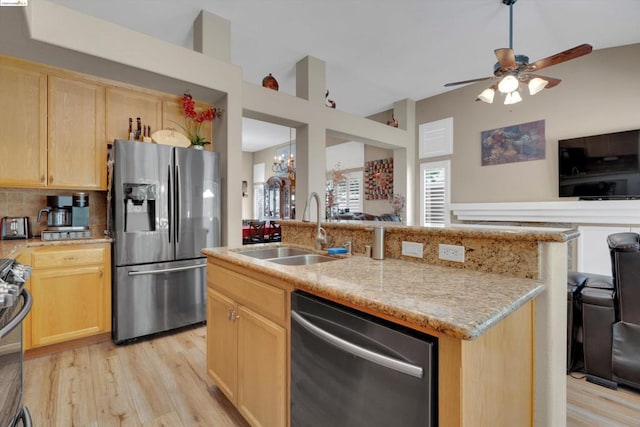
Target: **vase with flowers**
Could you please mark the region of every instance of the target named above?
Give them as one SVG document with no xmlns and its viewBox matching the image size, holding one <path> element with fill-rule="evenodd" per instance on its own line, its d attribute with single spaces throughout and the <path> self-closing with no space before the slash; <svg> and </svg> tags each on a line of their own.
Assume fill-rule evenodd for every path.
<svg viewBox="0 0 640 427">
<path fill-rule="evenodd" d="M 190 142 L 192 148 L 202 149 L 206 144 L 210 144 L 212 142 L 206 140 L 200 133 L 202 124 L 203 122 L 212 121 L 222 116 L 223 110 L 219 108 L 214 108 L 212 107 L 205 110 L 199 111 L 196 110 L 195 102 L 190 94 L 188 92 L 183 95 L 181 100 L 182 104 L 182 109 L 185 116 L 185 125 L 177 124 L 185 131 L 186 135 Z"/>
<path fill-rule="evenodd" d="M 396 192 L 390 202 L 393 212 L 393 214 L 397 216 L 400 220 L 402 223 L 402 210 L 404 209 L 406 200 L 404 196 L 400 194 L 397 193 Z"/>
</svg>

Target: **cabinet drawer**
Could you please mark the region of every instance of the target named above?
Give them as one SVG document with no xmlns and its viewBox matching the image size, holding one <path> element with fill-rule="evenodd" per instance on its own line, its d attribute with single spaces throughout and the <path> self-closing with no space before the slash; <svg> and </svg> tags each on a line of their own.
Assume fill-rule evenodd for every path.
<svg viewBox="0 0 640 427">
<path fill-rule="evenodd" d="M 80 247 L 77 246 L 67 249 L 59 247 L 39 249 L 34 251 L 32 257 L 32 267 L 37 268 L 66 267 L 98 264 L 103 264 L 105 261 L 105 247 L 101 246 L 84 246 Z"/>
<path fill-rule="evenodd" d="M 208 286 L 220 291 L 237 302 L 250 308 L 277 322 L 284 323 L 286 319 L 286 291 L 240 274 L 230 270 L 208 263 L 207 268 L 207 276 Z"/>
</svg>

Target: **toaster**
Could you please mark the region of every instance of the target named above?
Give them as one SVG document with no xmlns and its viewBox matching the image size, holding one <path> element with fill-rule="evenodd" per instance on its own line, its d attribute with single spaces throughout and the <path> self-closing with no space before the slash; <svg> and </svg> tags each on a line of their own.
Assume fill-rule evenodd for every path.
<svg viewBox="0 0 640 427">
<path fill-rule="evenodd" d="M 1 239 L 28 239 L 29 234 L 28 225 L 28 217 L 3 217 L 1 225 L 2 230 L 1 233 Z"/>
</svg>

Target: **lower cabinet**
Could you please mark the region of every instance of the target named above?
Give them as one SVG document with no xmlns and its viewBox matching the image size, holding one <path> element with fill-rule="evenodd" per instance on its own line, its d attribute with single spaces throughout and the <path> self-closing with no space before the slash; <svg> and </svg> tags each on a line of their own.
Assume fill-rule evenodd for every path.
<svg viewBox="0 0 640 427">
<path fill-rule="evenodd" d="M 207 269 L 209 287 L 207 302 L 207 370 L 209 376 L 236 407 L 251 426 L 282 427 L 287 425 L 288 401 L 287 383 L 288 363 L 287 339 L 288 331 L 286 309 L 287 291 L 209 263 Z"/>
<path fill-rule="evenodd" d="M 25 327 L 25 346 L 32 348 L 50 345 L 111 331 L 110 249 L 108 244 L 87 244 L 44 247 L 33 249 L 31 255 L 32 272 L 28 286 L 33 296 L 33 305 L 30 313 L 29 330 Z"/>
</svg>

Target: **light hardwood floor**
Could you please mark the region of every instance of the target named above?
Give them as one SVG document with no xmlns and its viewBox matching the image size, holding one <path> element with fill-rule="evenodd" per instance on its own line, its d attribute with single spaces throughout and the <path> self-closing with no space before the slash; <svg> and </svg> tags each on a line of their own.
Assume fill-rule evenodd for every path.
<svg viewBox="0 0 640 427">
<path fill-rule="evenodd" d="M 206 327 L 198 327 L 151 340 L 124 346 L 116 346 L 110 341 L 40 357 L 25 361 L 25 403 L 30 409 L 35 426 L 160 426 L 177 427 L 186 426 L 247 427 L 240 415 L 206 376 Z M 567 377 L 567 427 L 640 427 L 640 393 L 623 387 L 615 391 L 571 377 Z"/>
<path fill-rule="evenodd" d="M 30 410 L 35 426 L 166 426 L 175 427 L 188 426 L 243 427 L 248 426 L 236 410 L 206 376 L 206 327 L 199 327 L 154 339 L 118 347 L 110 341 L 40 357 L 25 361 L 24 402 Z"/>
</svg>

